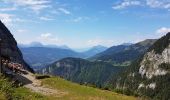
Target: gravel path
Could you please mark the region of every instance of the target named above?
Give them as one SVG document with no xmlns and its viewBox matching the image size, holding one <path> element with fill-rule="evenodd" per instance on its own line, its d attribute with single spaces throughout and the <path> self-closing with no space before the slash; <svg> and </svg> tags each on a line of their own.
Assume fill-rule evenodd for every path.
<svg viewBox="0 0 170 100">
<path fill-rule="evenodd" d="M 14 80 L 18 80 L 18 81 L 23 83 L 24 85 L 24 87 L 28 88 L 34 92 L 40 93 L 44 95 L 54 95 L 59 97 L 64 95 L 66 93 L 59 91 L 55 90 L 57 89 L 52 89 L 48 87 L 43 86 L 41 85 L 41 81 L 35 78 L 35 75 L 29 72 L 26 73 L 28 74 L 16 74 L 14 78 Z"/>
<path fill-rule="evenodd" d="M 42 86 L 41 85 L 41 81 L 34 78 L 36 77 L 31 73 L 27 72 L 29 73 L 25 75 L 23 73 L 22 76 L 30 80 L 32 83 L 24 85 L 24 87 L 28 88 L 35 92 L 40 93 L 44 95 L 52 95 L 60 93 L 59 92 L 59 91 L 52 89 Z"/>
</svg>

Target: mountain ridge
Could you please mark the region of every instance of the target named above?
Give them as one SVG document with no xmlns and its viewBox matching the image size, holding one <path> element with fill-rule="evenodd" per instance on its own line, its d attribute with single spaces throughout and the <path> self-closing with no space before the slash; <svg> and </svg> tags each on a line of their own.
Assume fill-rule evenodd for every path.
<svg viewBox="0 0 170 100">
<path fill-rule="evenodd" d="M 105 61 L 110 62 L 114 64 L 121 63 L 131 62 L 144 54 L 149 48 L 156 40 L 157 39 L 146 39 L 146 40 L 139 42 L 135 44 L 127 45 L 122 45 L 114 46 L 106 50 L 105 51 L 98 54 L 88 59 L 94 61 L 96 60 L 103 61 Z"/>
<path fill-rule="evenodd" d="M 88 84 L 97 85 L 95 86 L 99 87 L 109 79 L 110 75 L 114 74 L 122 70 L 124 70 L 120 67 L 111 65 L 111 64 L 103 62 L 91 62 L 87 60 L 79 58 L 75 58 L 69 57 L 70 58 L 65 58 L 56 62 L 40 70 L 39 72 L 43 74 L 47 74 L 57 76 L 59 76 L 63 78 L 77 83 L 84 84 Z"/>
<path fill-rule="evenodd" d="M 170 33 L 167 33 L 166 35 L 156 41 L 147 51 L 142 57 L 132 63 L 127 69 L 127 70 L 117 75 L 117 77 L 112 77 L 108 83 L 111 84 L 111 89 L 117 90 L 122 93 L 131 95 L 135 95 L 148 97 L 154 100 L 169 100 L 170 96 L 170 80 L 169 82 L 170 76 Z"/>
<path fill-rule="evenodd" d="M 0 21 L 0 30 L 1 46 L 1 52 L 2 56 L 5 56 L 11 59 L 11 61 L 16 62 L 22 64 L 23 64 L 24 68 L 32 72 L 34 72 L 32 68 L 30 68 L 30 66 L 24 61 L 23 56 L 20 50 L 17 46 L 17 43 L 15 39 L 11 33 L 4 24 Z"/>
</svg>

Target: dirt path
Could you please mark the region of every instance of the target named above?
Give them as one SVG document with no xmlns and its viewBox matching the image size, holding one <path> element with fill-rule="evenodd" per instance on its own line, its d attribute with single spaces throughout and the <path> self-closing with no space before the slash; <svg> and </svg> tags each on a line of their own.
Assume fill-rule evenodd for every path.
<svg viewBox="0 0 170 100">
<path fill-rule="evenodd" d="M 27 88 L 28 88 L 35 92 L 40 93 L 44 95 L 50 95 L 59 94 L 59 92 L 55 90 L 48 88 L 40 86 L 36 86 L 32 84 L 28 84 L 28 85 L 23 86 Z"/>
<path fill-rule="evenodd" d="M 33 74 L 28 72 L 28 74 L 24 75 L 23 73 L 22 76 L 30 80 L 32 83 L 24 85 L 24 87 L 28 88 L 35 92 L 40 93 L 44 95 L 50 95 L 59 94 L 59 91 L 52 89 L 42 86 L 41 85 L 41 81 L 36 79 L 34 75 Z"/>
<path fill-rule="evenodd" d="M 57 91 L 56 89 L 52 89 L 48 87 L 43 86 L 41 85 L 41 81 L 35 78 L 35 75 L 29 72 L 26 72 L 29 74 L 19 74 L 15 75 L 15 78 L 14 79 L 19 81 L 23 83 L 24 85 L 24 87 L 28 88 L 34 92 L 40 93 L 44 95 L 54 95 L 59 97 L 65 94 L 63 93 L 65 92 Z"/>
<path fill-rule="evenodd" d="M 34 74 L 31 73 L 27 71 L 23 70 L 24 73 L 19 74 L 15 73 L 7 68 L 5 68 L 3 69 L 7 72 L 6 73 L 8 72 L 8 74 L 12 75 L 12 79 L 13 81 L 17 81 L 23 84 L 24 86 L 24 87 L 28 88 L 34 92 L 40 93 L 44 95 L 53 95 L 57 97 L 60 97 L 68 93 L 60 91 L 59 91 L 55 89 L 50 88 L 46 86 L 42 86 L 41 81 L 41 80 L 36 79 Z"/>
</svg>

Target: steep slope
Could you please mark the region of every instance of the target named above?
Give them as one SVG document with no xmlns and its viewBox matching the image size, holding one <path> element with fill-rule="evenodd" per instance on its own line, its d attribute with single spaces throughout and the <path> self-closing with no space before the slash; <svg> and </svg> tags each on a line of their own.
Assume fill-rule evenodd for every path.
<svg viewBox="0 0 170 100">
<path fill-rule="evenodd" d="M 84 52 L 81 53 L 87 57 L 85 58 L 88 58 L 102 52 L 106 50 L 108 48 L 100 45 L 97 46 L 95 46 L 88 50 Z"/>
<path fill-rule="evenodd" d="M 92 60 L 98 60 L 110 62 L 114 64 L 121 64 L 125 63 L 130 62 L 136 59 L 145 53 L 148 49 L 156 40 L 154 39 L 148 39 L 146 40 L 145 40 L 141 42 L 135 44 L 129 45 L 124 45 L 114 46 L 101 53 L 98 54 L 91 58 L 89 59 Z"/>
<path fill-rule="evenodd" d="M 88 84 L 95 85 L 99 87 L 105 82 L 106 82 L 111 75 L 116 73 L 120 71 L 122 69 L 119 67 L 113 66 L 110 64 L 102 62 L 90 62 L 86 60 L 78 58 L 66 58 L 64 59 L 63 59 L 54 63 L 43 69 L 40 71 L 44 74 L 47 74 L 59 76 L 64 78 L 65 79 L 82 84 Z"/>
<path fill-rule="evenodd" d="M 124 93 L 130 93 L 141 96 L 146 96 L 151 98 L 155 100 L 169 100 L 170 96 L 170 33 L 169 33 L 165 36 L 164 36 L 157 41 L 153 44 L 145 55 L 141 58 L 136 61 L 130 66 L 129 66 L 127 71 L 122 73 L 117 77 L 113 77 L 109 83 L 110 84 L 111 84 L 112 88 L 121 90 Z"/>
<path fill-rule="evenodd" d="M 47 65 L 52 63 L 63 58 L 70 57 L 79 57 L 83 56 L 81 54 L 68 49 L 53 48 L 43 47 L 30 47 L 28 48 L 20 48 L 23 54 L 25 61 L 32 66 L 32 68 L 36 70 L 37 69 L 44 67 Z"/>
<path fill-rule="evenodd" d="M 125 95 L 119 94 L 109 91 L 102 90 L 90 87 L 84 86 L 67 81 L 58 77 L 53 77 L 45 79 L 39 80 L 36 81 L 41 81 L 42 85 L 37 87 L 35 84 L 33 89 L 31 89 L 23 87 L 15 87 L 6 79 L 4 79 L 1 75 L 0 77 L 0 100 L 71 100 L 69 99 L 74 100 L 136 100 L 136 98 L 131 96 L 127 96 Z M 48 91 L 51 90 L 53 91 Z M 37 90 L 38 88 L 38 92 Z M 42 88 L 44 89 L 41 89 Z"/>
<path fill-rule="evenodd" d="M 23 59 L 23 58 L 22 54 L 17 46 L 17 42 L 15 40 L 13 36 L 3 23 L 0 21 L 0 38 L 2 39 L 1 44 L 1 52 L 2 56 L 6 56 L 10 57 L 13 62 L 17 62 L 23 64 L 25 69 L 29 70 L 29 71 L 33 72 L 33 70 L 28 66 L 30 65 L 27 65 Z"/>
</svg>

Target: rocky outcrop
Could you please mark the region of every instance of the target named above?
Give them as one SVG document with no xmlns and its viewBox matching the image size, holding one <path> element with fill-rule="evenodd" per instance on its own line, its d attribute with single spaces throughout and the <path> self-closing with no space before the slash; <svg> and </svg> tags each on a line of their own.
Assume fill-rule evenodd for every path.
<svg viewBox="0 0 170 100">
<path fill-rule="evenodd" d="M 156 83 L 151 83 L 147 85 L 146 85 L 142 83 L 140 85 L 139 83 L 138 89 L 144 88 L 147 89 L 149 88 L 154 90 L 156 86 Z"/>
<path fill-rule="evenodd" d="M 5 56 L 10 58 L 11 60 L 11 61 L 23 64 L 25 69 L 31 72 L 33 72 L 33 71 L 29 66 L 23 59 L 23 58 L 22 54 L 17 46 L 17 42 L 16 41 L 11 33 L 4 24 L 0 21 L 0 31 L 1 47 L 1 52 L 2 56 Z"/>
<path fill-rule="evenodd" d="M 90 58 L 89 59 L 93 61 L 103 61 L 110 62 L 116 65 L 119 64 L 126 65 L 130 65 L 132 61 L 133 61 L 139 58 L 144 54 L 145 54 L 150 47 L 156 42 L 156 39 L 148 39 L 143 41 L 142 41 L 135 44 L 129 45 L 122 45 L 114 46 Z"/>
<path fill-rule="evenodd" d="M 139 68 L 139 72 L 143 78 L 145 76 L 149 79 L 150 79 L 154 76 L 163 75 L 167 75 L 165 74 L 169 73 L 169 71 L 161 68 L 159 66 L 164 63 L 170 63 L 170 45 L 166 48 L 165 48 L 161 54 L 156 54 L 154 50 L 151 50 L 153 51 L 147 53 L 144 57 L 141 63 L 140 64 L 141 67 Z"/>
<path fill-rule="evenodd" d="M 116 89 L 121 92 L 129 95 L 129 94 L 147 97 L 149 97 L 149 99 L 158 100 L 169 100 L 170 96 L 170 32 L 164 36 L 156 41 L 147 51 L 143 56 L 135 61 L 128 67 L 127 66 L 127 70 L 121 73 L 116 77 L 113 77 L 113 78 L 108 86 L 110 86 L 110 83 L 114 90 L 115 89 Z"/>
</svg>

